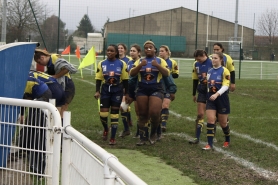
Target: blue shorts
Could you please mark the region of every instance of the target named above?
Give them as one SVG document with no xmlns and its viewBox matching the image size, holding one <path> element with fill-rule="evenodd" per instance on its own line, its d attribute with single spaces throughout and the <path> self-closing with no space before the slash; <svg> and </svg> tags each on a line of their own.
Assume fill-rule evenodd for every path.
<svg viewBox="0 0 278 185">
<path fill-rule="evenodd" d="M 109 108 L 111 106 L 116 106 L 120 107 L 121 101 L 122 103 L 123 93 L 123 85 L 121 84 L 114 86 L 110 86 L 106 84 L 103 84 L 101 88 L 100 98 L 101 108 Z"/>
<path fill-rule="evenodd" d="M 136 97 L 139 96 L 155 96 L 161 99 L 165 98 L 164 97 L 164 92 L 163 87 L 161 83 L 147 84 L 139 82 L 138 85 L 137 91 L 136 93 Z"/>
<path fill-rule="evenodd" d="M 201 93 L 199 92 L 197 96 L 197 101 L 198 103 L 202 103 L 206 104 L 207 100 L 207 93 Z"/>
<path fill-rule="evenodd" d="M 47 89 L 41 96 L 36 98 L 37 101 L 44 101 L 49 102 L 49 98 L 50 100 L 52 98 L 52 94 L 50 90 L 51 89 Z"/>
<path fill-rule="evenodd" d="M 224 93 L 220 96 L 219 96 L 213 101 L 209 100 L 209 99 L 207 100 L 206 109 L 207 110 L 217 110 L 215 111 L 219 114 L 229 114 L 230 112 L 230 106 L 228 94 L 226 91 L 225 93 Z M 212 95 L 212 93 L 208 93 L 208 98 Z"/>
<path fill-rule="evenodd" d="M 60 107 L 65 104 L 65 93 L 61 85 L 57 83 L 51 83 L 47 84 L 52 93 L 52 98 L 56 100 L 56 106 L 59 107 Z"/>
<path fill-rule="evenodd" d="M 70 103 L 74 97 L 75 93 L 75 86 L 72 80 L 73 79 L 71 79 L 67 77 L 65 77 L 65 82 L 66 80 L 65 87 L 65 103 L 70 104 Z"/>
<path fill-rule="evenodd" d="M 171 101 L 171 97 L 169 92 L 165 92 L 167 93 L 164 93 L 164 99 L 170 99 Z"/>
</svg>

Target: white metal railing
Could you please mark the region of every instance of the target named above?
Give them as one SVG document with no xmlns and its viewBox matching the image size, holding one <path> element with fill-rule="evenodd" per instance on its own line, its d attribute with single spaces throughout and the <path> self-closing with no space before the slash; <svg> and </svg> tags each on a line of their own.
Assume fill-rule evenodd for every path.
<svg viewBox="0 0 278 185">
<path fill-rule="evenodd" d="M 124 184 L 141 185 L 147 184 L 127 168 L 113 155 L 109 153 L 70 126 L 70 112 L 64 112 L 64 128 L 61 127 L 61 120 L 60 113 L 53 104 L 45 102 L 0 97 L 0 185 L 57 185 L 61 183 L 63 185 L 93 185 L 97 184 L 112 185 L 122 185 Z M 63 131 L 62 164 L 61 174 L 60 175 L 61 135 Z M 25 114 L 25 123 L 20 121 L 22 110 Z"/>
<path fill-rule="evenodd" d="M 143 185 L 147 184 L 143 181 L 121 163 L 118 160 L 115 156 L 109 153 L 99 146 L 87 138 L 79 132 L 70 126 L 70 112 L 65 112 L 63 116 L 64 134 L 63 138 L 62 171 L 62 185 L 89 184 L 100 184 L 109 185 L 120 184 Z"/>
<path fill-rule="evenodd" d="M 29 184 L 27 185 L 38 184 L 55 185 L 59 184 L 60 155 L 61 129 L 61 119 L 60 114 L 56 107 L 50 103 L 44 102 L 0 97 L 0 132 L 1 130 L 0 139 L 0 158 L 1 162 L 0 169 L 1 184 Z M 20 120 L 21 110 L 25 110 L 25 122 L 21 124 Z"/>
</svg>

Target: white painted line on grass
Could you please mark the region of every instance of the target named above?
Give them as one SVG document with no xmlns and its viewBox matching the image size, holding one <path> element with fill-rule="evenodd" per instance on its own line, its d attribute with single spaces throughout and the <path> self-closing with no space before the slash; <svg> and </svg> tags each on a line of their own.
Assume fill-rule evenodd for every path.
<svg viewBox="0 0 278 185">
<path fill-rule="evenodd" d="M 239 137 L 253 142 L 256 143 L 265 145 L 274 149 L 277 151 L 278 151 L 278 147 L 274 144 L 262 141 L 263 140 L 253 138 L 249 135 L 243 134 L 238 133 L 231 130 L 230 132 L 231 134 Z M 219 128 L 220 130 L 220 127 Z"/>
<path fill-rule="evenodd" d="M 267 142 L 265 142 L 259 139 L 256 139 L 250 136 L 251 135 L 243 134 L 239 133 L 231 130 L 230 132 L 231 134 L 236 136 L 253 142 L 256 143 L 265 145 L 274 149 L 277 151 L 278 151 L 278 146 L 277 146 L 274 144 Z M 195 121 L 195 119 L 188 117 L 183 117 L 182 115 L 175 112 L 171 110 L 169 110 L 169 114 L 170 113 L 177 117 L 186 119 L 187 120 L 191 121 Z M 217 129 L 222 130 L 221 127 L 217 126 Z"/>
<path fill-rule="evenodd" d="M 230 133 L 236 136 L 253 142 L 256 143 L 265 145 L 274 149 L 277 151 L 278 151 L 278 146 L 277 146 L 274 144 L 267 142 L 261 141 L 263 140 L 253 138 L 249 135 L 238 133 L 234 131 L 231 130 Z M 183 118 L 190 121 L 195 121 L 195 119 L 190 117 L 185 117 L 180 114 L 177 113 L 171 110 L 169 110 L 169 113 L 179 118 Z M 80 80 L 80 81 L 88 83 L 95 86 L 95 83 L 93 83 L 89 81 L 77 78 L 73 78 L 79 80 Z M 222 130 L 218 125 L 217 129 Z"/>
<path fill-rule="evenodd" d="M 242 158 L 238 157 L 232 152 L 224 150 L 222 148 L 214 146 L 214 150 L 225 155 L 227 157 L 232 159 L 237 163 L 244 166 L 245 167 L 254 171 L 261 176 L 262 176 L 267 179 L 271 180 L 278 181 L 278 174 L 274 172 L 267 170 L 263 168 L 259 167 L 253 163 L 246 160 Z M 164 135 L 172 135 L 184 138 L 186 138 L 186 140 L 190 140 L 194 139 L 194 138 L 184 133 L 167 133 Z M 202 142 L 199 143 L 205 146 L 208 143 Z M 208 151 L 203 151 L 206 152 Z"/>
<path fill-rule="evenodd" d="M 78 78 L 75 77 L 74 79 L 84 82 L 88 83 L 94 86 L 95 86 L 95 83 L 85 80 Z"/>
</svg>

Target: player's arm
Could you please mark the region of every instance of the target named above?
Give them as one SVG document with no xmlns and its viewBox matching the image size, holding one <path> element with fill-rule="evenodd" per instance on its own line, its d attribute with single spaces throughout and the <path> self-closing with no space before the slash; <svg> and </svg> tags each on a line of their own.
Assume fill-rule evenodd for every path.
<svg viewBox="0 0 278 185">
<path fill-rule="evenodd" d="M 142 67 L 143 66 L 147 64 L 147 61 L 144 59 L 142 59 L 141 63 L 139 58 L 135 63 L 134 62 L 133 68 L 130 69 L 130 74 L 128 74 L 132 77 L 137 76 L 140 71 L 140 70 Z"/>
<path fill-rule="evenodd" d="M 192 93 L 193 97 L 196 96 L 196 93 L 199 80 L 198 77 L 195 65 L 196 61 L 197 62 L 196 60 L 193 64 L 192 76 L 193 84 L 193 92 Z"/>
<path fill-rule="evenodd" d="M 62 68 L 60 69 L 62 70 L 58 71 L 60 72 L 54 75 L 52 76 L 57 79 L 61 77 L 62 77 L 70 71 L 66 68 L 64 67 Z"/>
<path fill-rule="evenodd" d="M 226 55 L 227 59 L 226 68 L 229 70 L 230 74 L 230 90 L 232 93 L 235 89 L 235 72 L 234 63 L 232 59 L 229 55 Z"/>
<path fill-rule="evenodd" d="M 125 95 L 128 95 L 128 79 L 129 79 L 127 67 L 126 63 L 123 61 L 122 60 L 123 69 L 122 67 L 121 75 L 121 79 L 123 84 Z"/>
<path fill-rule="evenodd" d="M 210 97 L 209 96 L 209 100 L 213 101 L 219 96 L 220 96 L 229 89 L 230 81 L 230 73 L 228 69 L 224 67 L 224 70 L 222 76 L 222 87 L 214 94 Z"/>
<path fill-rule="evenodd" d="M 162 76 L 166 77 L 170 75 L 170 71 L 169 71 L 167 63 L 164 59 L 160 58 L 161 62 L 161 64 L 157 64 L 159 63 L 155 60 L 152 61 L 152 65 L 156 67 L 162 75 Z"/>
<path fill-rule="evenodd" d="M 235 72 L 234 63 L 232 59 L 229 55 L 226 55 L 227 59 L 226 68 L 229 70 L 231 79 L 231 84 L 235 84 Z"/>
<path fill-rule="evenodd" d="M 220 95 L 217 96 L 220 96 L 225 92 L 228 90 L 230 83 L 230 71 L 229 73 L 228 69 L 224 68 L 223 74 L 222 77 L 222 87 L 215 93 Z"/>
<path fill-rule="evenodd" d="M 172 77 L 174 78 L 178 78 L 179 76 L 179 72 L 177 62 L 174 60 L 170 59 L 172 63 Z"/>
<path fill-rule="evenodd" d="M 96 82 L 96 91 L 95 98 L 98 99 L 97 97 L 99 97 L 100 90 L 101 84 L 103 80 L 103 73 L 101 65 L 103 61 L 102 61 L 98 63 L 98 65 L 95 78 Z"/>
</svg>

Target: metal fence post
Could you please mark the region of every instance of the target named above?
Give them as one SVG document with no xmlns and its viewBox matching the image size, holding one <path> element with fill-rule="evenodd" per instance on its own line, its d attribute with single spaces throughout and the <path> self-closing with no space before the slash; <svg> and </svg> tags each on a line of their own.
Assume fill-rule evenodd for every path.
<svg viewBox="0 0 278 185">
<path fill-rule="evenodd" d="M 66 110 L 63 114 L 63 128 L 62 147 L 62 185 L 69 185 L 70 183 L 70 172 L 71 154 L 71 136 L 66 133 L 66 128 L 69 126 L 71 126 L 71 112 L 67 111 Z"/>
</svg>

